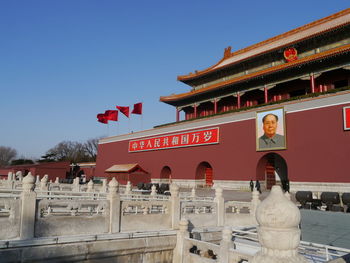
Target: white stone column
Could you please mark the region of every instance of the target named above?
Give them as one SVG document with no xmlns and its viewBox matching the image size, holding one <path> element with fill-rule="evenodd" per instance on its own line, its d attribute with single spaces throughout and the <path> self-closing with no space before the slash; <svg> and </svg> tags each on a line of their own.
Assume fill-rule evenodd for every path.
<svg viewBox="0 0 350 263">
<path fill-rule="evenodd" d="M 73 184 L 72 191 L 75 192 L 79 192 L 80 190 L 79 177 L 77 177 L 73 179 Z"/>
<path fill-rule="evenodd" d="M 103 193 L 107 192 L 107 180 L 105 177 L 103 180 L 102 178 L 102 183 L 101 192 L 105 192 Z"/>
<path fill-rule="evenodd" d="M 173 252 L 173 263 L 180 263 L 184 262 L 183 257 L 184 259 L 185 238 L 188 237 L 189 237 L 188 226 L 188 220 L 184 219 L 180 219 L 182 220 L 179 223 L 179 227 L 178 227 L 176 245 Z"/>
<path fill-rule="evenodd" d="M 220 263 L 229 263 L 229 251 L 232 245 L 232 231 L 230 227 L 227 226 L 223 229 L 222 234 L 222 239 L 220 243 L 219 262 Z"/>
<path fill-rule="evenodd" d="M 38 185 L 40 184 L 40 175 L 36 175 L 36 179 L 35 184 Z"/>
<path fill-rule="evenodd" d="M 17 176 L 19 181 L 22 182 L 23 178 L 23 175 L 21 171 L 17 171 L 16 173 L 16 177 Z"/>
<path fill-rule="evenodd" d="M 154 185 L 153 184 L 151 188 L 151 192 L 150 195 L 152 196 L 156 196 L 157 194 L 156 190 L 156 186 Z"/>
<path fill-rule="evenodd" d="M 40 182 L 40 190 L 45 191 L 49 190 L 48 189 L 48 175 L 46 175 L 48 174 L 44 175 Z"/>
<path fill-rule="evenodd" d="M 179 190 L 179 186 L 173 183 L 173 184 L 170 185 L 170 189 L 171 197 L 170 195 L 171 209 L 172 227 L 174 229 L 178 229 L 180 218 L 181 217 L 180 204 Z"/>
<path fill-rule="evenodd" d="M 93 192 L 94 190 L 94 184 L 92 179 L 91 178 L 87 185 L 87 192 Z"/>
<path fill-rule="evenodd" d="M 196 190 L 194 186 L 191 191 L 191 197 L 194 198 L 196 197 Z"/>
<path fill-rule="evenodd" d="M 14 177 L 13 173 L 12 172 L 8 172 L 8 175 L 7 180 L 9 181 L 13 181 Z"/>
<path fill-rule="evenodd" d="M 120 210 L 121 206 L 121 202 L 120 197 L 118 190 L 118 183 L 114 177 L 113 178 L 108 184 L 109 188 L 108 198 L 110 202 L 110 207 L 109 211 L 110 215 L 109 222 L 109 233 L 115 233 L 120 232 L 120 215 L 121 211 Z"/>
<path fill-rule="evenodd" d="M 23 182 L 23 190 L 21 194 L 21 209 L 20 232 L 20 239 L 29 239 L 34 238 L 35 215 L 36 209 L 36 194 L 33 190 L 35 185 L 35 178 L 30 172 L 28 175 L 24 177 Z"/>
<path fill-rule="evenodd" d="M 216 212 L 217 214 L 217 226 L 222 226 L 224 225 L 225 213 L 225 208 L 224 199 L 222 193 L 223 193 L 223 189 L 221 187 L 217 187 L 215 190 L 215 195 L 214 202 L 216 202 L 217 206 Z"/>
<path fill-rule="evenodd" d="M 251 203 L 250 214 L 252 218 L 253 223 L 257 224 L 256 217 L 256 210 L 261 201 L 260 200 L 259 198 L 260 196 L 259 190 L 258 192 L 254 186 L 252 193 L 252 198 Z"/>
<path fill-rule="evenodd" d="M 127 183 L 125 189 L 125 194 L 129 195 L 132 194 L 132 186 L 130 181 L 127 181 Z"/>
<path fill-rule="evenodd" d="M 8 175 L 7 182 L 8 188 L 13 189 L 14 189 L 15 179 L 15 175 L 11 172 L 9 172 Z"/>
<path fill-rule="evenodd" d="M 252 263 L 305 263 L 307 262 L 305 258 L 299 254 L 297 250 L 300 242 L 300 230 L 298 226 L 300 222 L 300 211 L 292 202 L 285 197 L 280 186 L 274 185 L 268 197 L 261 202 L 256 211 L 256 218 L 259 225 L 258 228 L 258 238 L 261 245 L 261 251 L 255 254 L 251 262 Z"/>
</svg>

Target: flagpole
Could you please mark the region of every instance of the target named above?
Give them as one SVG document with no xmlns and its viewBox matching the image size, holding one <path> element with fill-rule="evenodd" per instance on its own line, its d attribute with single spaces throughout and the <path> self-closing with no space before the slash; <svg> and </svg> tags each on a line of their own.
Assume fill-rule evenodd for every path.
<svg viewBox="0 0 350 263">
<path fill-rule="evenodd" d="M 143 129 L 143 115 L 141 114 L 140 118 L 141 116 L 141 132 Z"/>
</svg>

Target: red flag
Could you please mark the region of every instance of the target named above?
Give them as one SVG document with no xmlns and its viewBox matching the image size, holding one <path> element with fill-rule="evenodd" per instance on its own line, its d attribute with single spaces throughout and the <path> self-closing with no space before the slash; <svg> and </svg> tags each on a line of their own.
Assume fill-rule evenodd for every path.
<svg viewBox="0 0 350 263">
<path fill-rule="evenodd" d="M 106 114 L 97 114 L 97 118 L 99 122 L 106 124 L 108 124 L 108 120 L 106 116 L 104 115 Z"/>
<path fill-rule="evenodd" d="M 117 109 L 127 117 L 129 118 L 129 106 L 116 106 Z"/>
<path fill-rule="evenodd" d="M 107 120 L 116 121 L 118 121 L 118 111 L 116 110 L 106 110 L 104 115 L 106 116 Z"/>
<path fill-rule="evenodd" d="M 134 105 L 133 109 L 131 113 L 133 114 L 137 114 L 141 115 L 142 113 L 142 103 L 138 103 L 134 104 Z"/>
</svg>

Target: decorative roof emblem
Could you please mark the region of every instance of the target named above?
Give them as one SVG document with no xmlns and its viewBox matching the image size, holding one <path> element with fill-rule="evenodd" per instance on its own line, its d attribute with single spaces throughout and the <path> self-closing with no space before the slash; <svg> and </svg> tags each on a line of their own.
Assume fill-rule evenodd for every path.
<svg viewBox="0 0 350 263">
<path fill-rule="evenodd" d="M 288 61 L 286 62 L 291 62 L 297 60 L 298 58 L 297 54 L 297 50 L 294 48 L 293 47 L 285 49 L 283 53 L 284 54 L 284 58 Z"/>
</svg>

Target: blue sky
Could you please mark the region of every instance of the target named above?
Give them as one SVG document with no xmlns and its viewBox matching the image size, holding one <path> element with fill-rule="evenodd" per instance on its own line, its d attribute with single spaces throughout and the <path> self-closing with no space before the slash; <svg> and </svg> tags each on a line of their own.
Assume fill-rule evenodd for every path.
<svg viewBox="0 0 350 263">
<path fill-rule="evenodd" d="M 214 64 L 222 58 L 225 47 L 232 46 L 232 51 L 248 46 L 349 7 L 349 0 L 267 1 L 214 1 L 210 0 L 182 1 L 150 0 L 146 1 L 90 0 L 33 0 L 29 1 L 1 0 L 0 8 L 0 145 L 13 147 L 26 158 L 38 158 L 50 148 L 63 140 L 82 141 L 96 137 L 121 134 L 151 128 L 156 125 L 175 121 L 175 108 L 160 102 L 158 97 L 188 91 L 189 87 L 177 81 L 177 76 L 206 68 Z M 112 122 L 107 126 L 96 121 L 96 114 L 109 109 L 115 109 L 115 105 L 128 106 L 138 102 L 143 102 L 144 111 L 142 117 L 133 114 L 129 121 L 125 116 L 119 116 L 119 122 Z"/>
</svg>

